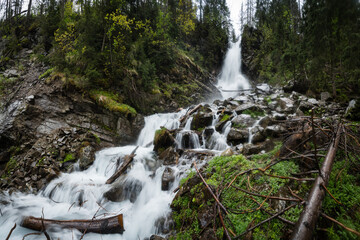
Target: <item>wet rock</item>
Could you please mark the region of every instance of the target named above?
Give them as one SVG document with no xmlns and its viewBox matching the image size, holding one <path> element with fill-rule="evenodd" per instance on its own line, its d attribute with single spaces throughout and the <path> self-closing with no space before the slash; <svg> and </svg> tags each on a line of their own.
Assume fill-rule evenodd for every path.
<svg viewBox="0 0 360 240">
<path fill-rule="evenodd" d="M 259 85 L 258 86 L 257 84 L 256 89 L 264 93 L 269 94 L 271 91 L 271 89 L 269 85 L 265 83 Z"/>
<path fill-rule="evenodd" d="M 330 99 L 331 99 L 331 94 L 328 92 L 321 92 L 320 96 L 321 100 L 322 101 L 326 102 L 327 101 Z"/>
<path fill-rule="evenodd" d="M 174 227 L 174 222 L 171 217 L 171 215 L 169 215 L 165 217 L 161 217 L 155 221 L 156 233 L 159 234 L 166 234 L 170 233 L 170 232 Z M 163 239 L 162 237 L 161 239 Z"/>
<path fill-rule="evenodd" d="M 13 69 L 8 69 L 3 72 L 3 76 L 7 78 L 16 77 L 18 77 L 20 74 L 17 70 Z"/>
<path fill-rule="evenodd" d="M 152 235 L 150 238 L 150 240 L 166 240 L 166 239 L 160 236 L 156 235 Z"/>
<path fill-rule="evenodd" d="M 298 109 L 302 111 L 303 112 L 308 112 L 310 110 L 314 107 L 314 105 L 307 101 L 301 101 Z"/>
<path fill-rule="evenodd" d="M 202 129 L 210 125 L 211 125 L 212 122 L 214 117 L 212 111 L 209 107 L 203 106 L 205 107 L 200 108 L 197 113 L 193 115 L 193 119 L 191 123 L 191 129 L 193 130 L 197 130 Z"/>
<path fill-rule="evenodd" d="M 254 135 L 252 139 L 252 143 L 254 144 L 260 142 L 262 142 L 267 139 L 266 138 L 264 131 L 263 133 L 263 130 L 259 130 L 261 131 L 257 131 Z"/>
<path fill-rule="evenodd" d="M 272 125 L 274 126 L 270 126 L 266 127 L 265 131 L 265 135 L 267 136 L 274 137 L 279 137 L 284 133 L 286 132 L 286 128 L 285 128 L 281 125 Z"/>
<path fill-rule="evenodd" d="M 176 164 L 176 162 L 179 157 L 174 148 L 175 147 L 169 147 L 159 155 L 159 159 L 162 160 L 164 166 L 165 165 L 172 165 Z"/>
<path fill-rule="evenodd" d="M 207 139 L 209 139 L 215 131 L 213 127 L 207 127 L 206 129 L 205 127 L 204 133 L 204 137 Z"/>
<path fill-rule="evenodd" d="M 245 95 L 240 95 L 242 96 L 236 96 L 233 100 L 241 104 L 245 103 L 250 101 L 249 97 Z"/>
<path fill-rule="evenodd" d="M 173 183 L 175 179 L 174 170 L 169 167 L 166 167 L 162 175 L 162 185 L 161 189 L 164 191 L 168 191 Z"/>
<path fill-rule="evenodd" d="M 264 128 L 265 128 L 270 125 L 272 124 L 272 120 L 268 115 L 264 117 L 259 121 L 259 125 Z"/>
<path fill-rule="evenodd" d="M 90 145 L 89 145 L 80 149 L 79 154 L 79 161 L 80 167 L 81 169 L 85 169 L 91 165 L 94 162 L 95 158 L 95 149 Z"/>
<path fill-rule="evenodd" d="M 171 133 L 165 128 L 161 128 L 161 129 L 156 131 L 154 139 L 154 151 L 158 153 L 159 155 L 165 150 L 169 147 L 174 146 L 175 142 L 175 140 Z"/>
<path fill-rule="evenodd" d="M 237 129 L 235 128 L 231 128 L 229 133 L 227 137 L 227 140 L 234 144 L 237 144 L 247 142 L 249 138 L 249 134 L 248 130 Z"/>
<path fill-rule="evenodd" d="M 269 151 L 274 148 L 274 144 L 271 140 L 267 139 L 266 141 L 261 143 L 255 144 L 248 144 L 250 143 L 244 144 L 243 150 L 243 154 L 247 155 L 251 155 L 261 153 L 259 152 L 265 151 L 265 152 Z"/>
<path fill-rule="evenodd" d="M 287 116 L 286 114 L 279 113 L 275 113 L 274 116 L 275 120 L 282 121 L 282 120 L 286 120 Z"/>
<path fill-rule="evenodd" d="M 256 120 L 251 117 L 250 115 L 246 114 L 241 114 L 237 116 L 230 122 L 232 122 L 232 126 L 236 128 L 247 128 L 253 126 L 256 121 Z"/>
<path fill-rule="evenodd" d="M 314 99 L 316 98 L 311 98 L 307 100 L 309 101 L 308 102 L 313 105 L 318 105 L 319 104 L 318 100 Z"/>
<path fill-rule="evenodd" d="M 354 99 L 350 101 L 346 109 L 345 114 L 346 117 L 353 120 L 359 120 L 360 118 L 360 107 L 359 100 L 356 100 Z"/>
<path fill-rule="evenodd" d="M 227 149 L 221 153 L 221 156 L 231 156 L 235 154 L 235 152 L 230 148 Z"/>
<path fill-rule="evenodd" d="M 191 131 L 188 131 L 179 133 L 181 135 L 181 139 L 179 143 L 179 148 L 186 149 L 200 148 L 199 147 L 199 137 L 196 132 Z M 177 139 L 178 141 L 180 140 L 178 139 Z"/>
<path fill-rule="evenodd" d="M 116 202 L 120 202 L 128 199 L 133 203 L 135 202 L 142 189 L 142 184 L 139 180 L 135 179 L 130 179 L 124 180 L 125 178 L 126 177 L 122 176 L 112 185 L 111 189 L 104 193 L 104 197 L 108 199 L 110 201 Z"/>
<path fill-rule="evenodd" d="M 235 109 L 235 112 L 238 114 L 240 114 L 247 110 L 250 111 L 262 111 L 261 108 L 253 103 L 249 102 L 251 103 L 247 102 L 249 103 L 245 103 L 239 106 Z"/>
<path fill-rule="evenodd" d="M 293 112 L 294 105 L 294 101 L 288 98 L 283 97 L 278 100 L 280 106 L 282 110 L 291 112 L 292 110 Z"/>
</svg>

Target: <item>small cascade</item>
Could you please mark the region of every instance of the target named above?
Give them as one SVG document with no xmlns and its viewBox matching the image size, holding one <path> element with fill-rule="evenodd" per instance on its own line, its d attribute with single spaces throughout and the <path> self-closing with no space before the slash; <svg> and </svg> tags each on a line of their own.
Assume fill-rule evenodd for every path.
<svg viewBox="0 0 360 240">
<path fill-rule="evenodd" d="M 252 143 L 253 139 L 254 136 L 257 131 L 256 130 L 259 125 L 260 122 L 262 118 L 259 119 L 253 124 L 254 125 L 248 128 L 249 134 L 249 138 L 248 143 Z"/>
<path fill-rule="evenodd" d="M 180 125 L 179 118 L 184 114 L 185 110 L 176 113 L 172 113 L 156 114 L 145 117 L 145 125 L 140 134 L 138 138 L 137 145 L 142 146 L 147 146 L 151 145 L 154 139 L 155 134 L 155 130 L 160 129 L 160 127 L 164 127 L 168 129 L 175 129 L 179 127 Z"/>
<path fill-rule="evenodd" d="M 197 149 L 201 148 L 200 142 L 198 134 L 191 130 L 191 123 L 193 119 L 193 117 L 190 117 L 187 121 L 184 128 L 178 134 L 177 132 L 176 138 L 177 148 L 180 149 Z"/>
<path fill-rule="evenodd" d="M 241 69 L 241 39 L 239 38 L 238 42 L 232 43 L 226 55 L 222 69 L 219 78 L 217 86 L 221 92 L 224 99 L 234 96 L 238 94 L 235 90 L 246 89 L 250 89 L 251 86 L 245 75 L 242 74 Z"/>
</svg>

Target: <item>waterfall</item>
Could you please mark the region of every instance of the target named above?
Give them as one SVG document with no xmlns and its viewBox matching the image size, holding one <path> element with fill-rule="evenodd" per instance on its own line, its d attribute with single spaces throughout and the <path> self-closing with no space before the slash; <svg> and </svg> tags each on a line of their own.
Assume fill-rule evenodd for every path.
<svg viewBox="0 0 360 240">
<path fill-rule="evenodd" d="M 241 69 L 241 37 L 236 43 L 232 43 L 226 55 L 224 62 L 218 81 L 217 86 L 220 90 L 224 99 L 235 96 L 237 94 L 236 90 L 245 89 L 249 89 L 251 86 L 245 75 L 242 74 Z M 236 91 L 234 92 L 226 92 L 228 91 Z"/>
</svg>

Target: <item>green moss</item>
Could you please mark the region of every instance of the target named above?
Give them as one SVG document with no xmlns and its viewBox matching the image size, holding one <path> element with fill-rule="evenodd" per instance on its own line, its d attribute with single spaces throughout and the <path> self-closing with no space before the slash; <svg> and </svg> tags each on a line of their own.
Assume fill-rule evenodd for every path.
<svg viewBox="0 0 360 240">
<path fill-rule="evenodd" d="M 44 79 L 50 76 L 51 74 L 54 70 L 54 68 L 50 68 L 47 70 L 42 74 L 38 77 L 39 80 Z"/>
<path fill-rule="evenodd" d="M 9 173 L 16 168 L 17 164 L 17 162 L 15 158 L 13 157 L 11 157 L 9 161 L 8 161 L 6 165 L 5 170 L 7 174 L 11 174 Z"/>
<path fill-rule="evenodd" d="M 265 114 L 263 111 L 259 111 L 247 109 L 248 110 L 243 111 L 243 114 L 247 114 L 251 116 L 252 118 L 256 118 L 260 116 L 264 116 Z"/>
<path fill-rule="evenodd" d="M 41 166 L 42 165 L 44 160 L 45 160 L 46 157 L 42 157 L 41 160 L 40 158 L 36 164 L 36 166 Z"/>
<path fill-rule="evenodd" d="M 99 136 L 92 132 L 91 132 L 94 137 L 95 137 L 97 145 L 98 144 L 102 143 L 101 142 L 101 140 Z"/>
<path fill-rule="evenodd" d="M 92 90 L 88 93 L 90 93 L 90 97 L 96 101 L 99 104 L 103 106 L 107 109 L 113 112 L 118 112 L 128 117 L 128 116 L 135 117 L 137 114 L 136 110 L 127 104 L 121 103 L 121 99 L 117 95 L 110 92 L 99 90 Z"/>
<path fill-rule="evenodd" d="M 225 121 L 229 120 L 230 116 L 231 115 L 225 114 L 220 121 L 222 122 Z"/>
<path fill-rule="evenodd" d="M 75 158 L 73 154 L 69 153 L 67 154 L 66 155 L 63 161 L 61 162 L 65 163 L 66 162 L 75 160 Z"/>
</svg>

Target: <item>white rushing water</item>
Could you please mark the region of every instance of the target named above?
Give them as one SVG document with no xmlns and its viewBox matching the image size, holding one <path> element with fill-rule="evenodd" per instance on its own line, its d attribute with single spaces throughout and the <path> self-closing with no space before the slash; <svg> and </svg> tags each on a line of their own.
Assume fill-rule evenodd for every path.
<svg viewBox="0 0 360 240">
<path fill-rule="evenodd" d="M 224 99 L 237 95 L 236 90 L 243 89 L 249 89 L 251 86 L 247 78 L 241 71 L 241 37 L 236 43 L 230 43 L 231 45 L 226 55 L 221 72 L 219 77 L 217 86 L 221 91 L 222 95 Z M 226 92 L 228 91 L 235 91 L 233 92 Z"/>
</svg>

